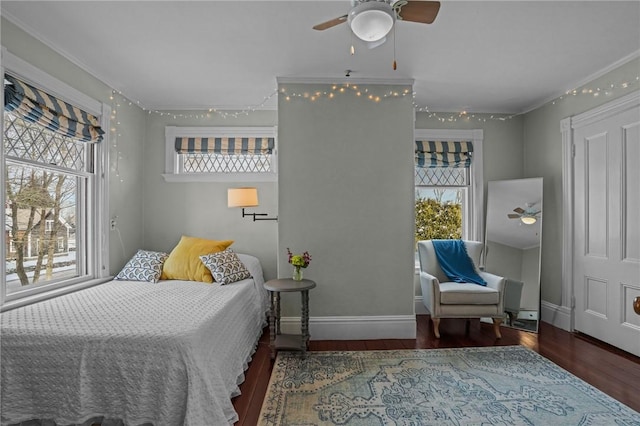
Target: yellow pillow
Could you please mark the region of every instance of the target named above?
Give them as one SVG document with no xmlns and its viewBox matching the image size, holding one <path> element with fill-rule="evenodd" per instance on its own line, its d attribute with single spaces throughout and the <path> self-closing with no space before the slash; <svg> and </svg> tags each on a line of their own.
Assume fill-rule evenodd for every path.
<svg viewBox="0 0 640 426">
<path fill-rule="evenodd" d="M 169 255 L 164 264 L 161 279 L 166 280 L 182 280 L 197 281 L 211 283 L 214 281 L 210 271 L 201 261 L 200 256 L 212 253 L 223 251 L 233 243 L 233 240 L 216 241 L 186 236 L 182 236 L 179 242 Z"/>
</svg>

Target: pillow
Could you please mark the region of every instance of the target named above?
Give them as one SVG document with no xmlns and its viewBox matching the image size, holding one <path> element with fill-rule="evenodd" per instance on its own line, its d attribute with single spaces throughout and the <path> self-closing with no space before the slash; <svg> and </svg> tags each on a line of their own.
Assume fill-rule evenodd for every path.
<svg viewBox="0 0 640 426">
<path fill-rule="evenodd" d="M 197 281 L 211 283 L 214 281 L 210 271 L 206 268 L 198 256 L 222 251 L 234 242 L 230 240 L 218 241 L 186 236 L 182 236 L 181 240 L 171 252 L 164 264 L 161 279 Z"/>
<path fill-rule="evenodd" d="M 251 274 L 235 253 L 231 249 L 227 249 L 221 252 L 200 256 L 202 262 L 211 272 L 214 279 L 222 285 L 228 284 L 245 279 L 251 278 Z"/>
<path fill-rule="evenodd" d="M 117 280 L 143 281 L 156 283 L 161 275 L 164 264 L 169 255 L 166 253 L 142 250 L 138 250 L 138 252 L 132 257 L 121 271 L 117 275 L 114 279 Z"/>
</svg>

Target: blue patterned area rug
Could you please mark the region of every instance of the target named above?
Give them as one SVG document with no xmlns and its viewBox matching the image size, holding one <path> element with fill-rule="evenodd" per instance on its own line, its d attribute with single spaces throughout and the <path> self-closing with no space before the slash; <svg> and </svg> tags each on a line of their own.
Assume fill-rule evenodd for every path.
<svg viewBox="0 0 640 426">
<path fill-rule="evenodd" d="M 640 414 L 620 403 L 529 349 L 519 346 L 477 348 L 343 352 L 310 352 L 305 360 L 299 353 L 278 352 L 260 415 L 259 426 L 347 425 L 354 426 L 397 425 L 407 426 L 446 425 L 597 425 L 640 426 Z"/>
</svg>

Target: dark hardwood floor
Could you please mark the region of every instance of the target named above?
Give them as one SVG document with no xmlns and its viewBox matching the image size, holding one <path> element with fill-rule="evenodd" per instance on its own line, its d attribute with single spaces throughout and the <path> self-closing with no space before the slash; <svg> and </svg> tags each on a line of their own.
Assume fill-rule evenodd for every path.
<svg viewBox="0 0 640 426">
<path fill-rule="evenodd" d="M 502 328 L 502 339 L 496 340 L 491 325 L 472 320 L 469 334 L 465 334 L 465 321 L 456 319 L 443 319 L 440 326 L 441 338 L 435 339 L 428 315 L 417 315 L 417 339 L 364 340 L 350 341 L 310 341 L 310 350 L 315 351 L 346 350 L 377 350 L 445 348 L 514 345 L 519 344 L 537 352 L 573 374 L 640 413 L 640 358 L 634 356 L 583 335 L 567 332 L 542 322 L 539 334 Z M 234 399 L 233 403 L 240 419 L 235 426 L 255 426 L 267 388 L 272 368 L 269 349 L 269 332 L 267 327 L 262 335 L 258 348 L 246 373 L 246 380 L 240 387 L 242 394 Z"/>
</svg>

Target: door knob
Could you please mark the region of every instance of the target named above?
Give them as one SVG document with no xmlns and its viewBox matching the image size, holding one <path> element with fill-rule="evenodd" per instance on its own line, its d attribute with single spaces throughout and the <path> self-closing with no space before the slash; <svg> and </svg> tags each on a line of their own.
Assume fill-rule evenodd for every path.
<svg viewBox="0 0 640 426">
<path fill-rule="evenodd" d="M 633 307 L 636 314 L 640 315 L 640 296 L 639 296 L 634 299 Z"/>
</svg>

